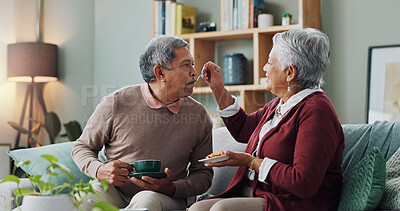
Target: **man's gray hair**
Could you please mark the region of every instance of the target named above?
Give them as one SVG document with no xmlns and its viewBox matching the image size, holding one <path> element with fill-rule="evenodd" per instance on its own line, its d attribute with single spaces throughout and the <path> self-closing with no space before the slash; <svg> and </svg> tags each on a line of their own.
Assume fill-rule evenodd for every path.
<svg viewBox="0 0 400 211">
<path fill-rule="evenodd" d="M 327 35 L 316 29 L 310 28 L 298 28 L 275 34 L 273 38 L 273 49 L 276 54 L 278 61 L 283 65 L 283 70 L 292 65 L 297 68 L 297 75 L 295 79 L 296 86 L 301 89 L 312 88 L 323 84 L 323 80 L 322 77 L 329 65 L 330 64 L 329 55 L 330 50 L 329 39 Z"/>
<path fill-rule="evenodd" d="M 148 83 L 154 81 L 156 77 L 155 76 L 153 70 L 154 66 L 159 65 L 169 70 L 172 68 L 171 63 L 176 56 L 173 50 L 182 47 L 188 48 L 189 44 L 184 40 L 180 38 L 175 36 L 170 36 L 162 35 L 154 38 L 148 43 L 143 52 L 140 58 L 139 64 L 141 73 L 144 81 Z"/>
</svg>

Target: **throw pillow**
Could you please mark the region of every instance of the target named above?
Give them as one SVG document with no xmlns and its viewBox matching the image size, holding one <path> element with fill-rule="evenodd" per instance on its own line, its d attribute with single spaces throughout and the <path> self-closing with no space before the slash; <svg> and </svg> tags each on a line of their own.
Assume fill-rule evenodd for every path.
<svg viewBox="0 0 400 211">
<path fill-rule="evenodd" d="M 391 179 L 387 181 L 385 186 L 383 195 L 381 201 L 379 205 L 379 209 L 392 210 L 399 210 L 400 208 L 400 177 L 392 179 Z"/>
<path fill-rule="evenodd" d="M 400 147 L 389 159 L 386 164 L 386 168 L 387 178 L 389 180 L 391 179 L 400 177 Z"/>
<path fill-rule="evenodd" d="M 373 147 L 371 151 L 361 160 L 354 167 L 350 172 L 348 177 L 343 178 L 343 185 L 341 194 L 341 198 L 338 210 L 374 210 L 378 205 L 381 199 L 385 185 L 386 175 L 386 161 L 378 148 Z"/>
<path fill-rule="evenodd" d="M 387 179 L 385 187 L 383 196 L 379 206 L 380 209 L 388 209 L 393 210 L 400 209 L 400 147 L 389 159 L 386 164 L 386 169 Z"/>
<path fill-rule="evenodd" d="M 46 169 L 50 164 L 47 160 L 40 156 L 46 154 L 51 155 L 57 158 L 59 162 L 67 167 L 71 170 L 71 174 L 74 178 L 72 184 L 77 183 L 81 181 L 85 183 L 89 181 L 90 177 L 81 172 L 73 160 L 71 155 L 74 142 L 67 142 L 63 143 L 54 144 L 38 147 L 24 149 L 20 149 L 7 152 L 12 159 L 18 162 L 23 161 L 30 160 L 32 164 L 20 166 L 27 173 L 31 175 L 43 175 L 46 173 Z M 63 174 L 55 177 L 55 181 L 52 181 L 53 185 L 60 185 L 66 182 L 70 182 L 68 176 Z M 64 193 L 68 191 L 65 189 Z"/>
</svg>

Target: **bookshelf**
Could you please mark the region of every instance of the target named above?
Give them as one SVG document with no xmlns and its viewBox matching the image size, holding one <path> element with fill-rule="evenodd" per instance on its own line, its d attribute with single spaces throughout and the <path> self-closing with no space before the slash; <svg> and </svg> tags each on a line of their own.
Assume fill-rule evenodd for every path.
<svg viewBox="0 0 400 211">
<path fill-rule="evenodd" d="M 240 103 L 246 112 L 250 113 L 262 107 L 265 103 L 265 85 L 260 83 L 260 79 L 266 75 L 263 71 L 263 67 L 267 62 L 268 57 L 264 55 L 269 52 L 272 47 L 272 37 L 277 33 L 289 30 L 298 27 L 311 27 L 320 29 L 321 25 L 321 4 L 320 0 L 298 0 L 298 23 L 287 26 L 275 26 L 263 28 L 254 28 L 226 31 L 205 32 L 197 33 L 178 35 L 189 43 L 191 53 L 195 59 L 195 68 L 199 74 L 204 64 L 208 61 L 216 61 L 215 48 L 217 43 L 222 42 L 230 41 L 251 40 L 253 44 L 253 70 L 247 70 L 253 72 L 253 83 L 244 85 L 225 86 L 231 94 L 236 94 L 240 96 Z M 211 90 L 203 80 L 196 83 L 194 94 L 212 94 Z M 221 8 L 224 8 L 224 0 L 220 0 Z M 269 100 L 272 96 L 266 98 Z M 153 12 L 154 15 L 154 7 Z M 154 27 L 154 19 L 153 24 Z"/>
</svg>

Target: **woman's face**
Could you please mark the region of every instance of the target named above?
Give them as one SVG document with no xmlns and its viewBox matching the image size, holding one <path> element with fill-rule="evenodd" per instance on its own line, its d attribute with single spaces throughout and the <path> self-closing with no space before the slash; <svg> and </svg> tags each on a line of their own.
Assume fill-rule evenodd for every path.
<svg viewBox="0 0 400 211">
<path fill-rule="evenodd" d="M 287 80 L 286 70 L 281 70 L 283 69 L 282 65 L 277 59 L 276 54 L 273 47 L 269 55 L 268 61 L 263 68 L 264 71 L 266 76 L 266 90 L 278 96 L 278 97 L 282 97 L 287 91 L 288 84 L 286 78 Z"/>
</svg>

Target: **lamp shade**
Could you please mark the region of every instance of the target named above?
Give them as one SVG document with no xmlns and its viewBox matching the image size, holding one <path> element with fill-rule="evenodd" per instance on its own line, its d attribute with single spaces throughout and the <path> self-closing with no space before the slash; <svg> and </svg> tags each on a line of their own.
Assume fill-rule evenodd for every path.
<svg viewBox="0 0 400 211">
<path fill-rule="evenodd" d="M 53 44 L 44 43 L 38 42 L 28 42 L 24 43 L 17 43 L 8 45 L 7 60 L 7 76 L 9 81 L 26 82 L 42 82 L 57 81 L 58 63 L 57 46 Z"/>
</svg>

